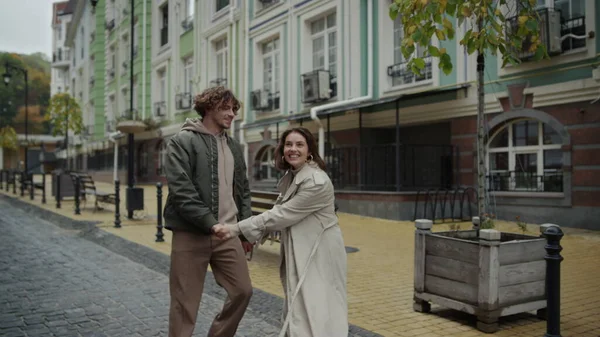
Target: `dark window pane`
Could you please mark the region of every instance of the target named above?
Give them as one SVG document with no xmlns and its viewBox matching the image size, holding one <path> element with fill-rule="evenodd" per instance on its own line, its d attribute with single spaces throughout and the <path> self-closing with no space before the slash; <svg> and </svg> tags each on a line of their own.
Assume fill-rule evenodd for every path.
<svg viewBox="0 0 600 337">
<path fill-rule="evenodd" d="M 537 154 L 533 153 L 528 153 L 524 154 L 517 154 L 515 157 L 516 160 L 515 165 L 515 171 L 518 172 L 533 172 L 533 173 L 537 172 Z"/>
<path fill-rule="evenodd" d="M 543 139 L 544 145 L 553 144 L 561 144 L 562 142 L 560 135 L 553 129 L 549 126 L 545 124 L 543 126 Z"/>
<path fill-rule="evenodd" d="M 548 170 L 550 171 L 561 170 L 562 168 L 562 150 L 548 150 L 544 151 L 544 171 Z"/>
<path fill-rule="evenodd" d="M 495 148 L 508 147 L 508 128 L 504 128 L 503 130 L 494 137 L 490 143 L 489 147 L 491 148 Z"/>
<path fill-rule="evenodd" d="M 490 153 L 490 170 L 493 171 L 497 171 L 508 170 L 508 152 L 500 152 L 498 153 Z"/>
<path fill-rule="evenodd" d="M 538 122 L 534 121 L 524 121 L 513 124 L 513 146 L 525 146 L 538 145 Z"/>
</svg>

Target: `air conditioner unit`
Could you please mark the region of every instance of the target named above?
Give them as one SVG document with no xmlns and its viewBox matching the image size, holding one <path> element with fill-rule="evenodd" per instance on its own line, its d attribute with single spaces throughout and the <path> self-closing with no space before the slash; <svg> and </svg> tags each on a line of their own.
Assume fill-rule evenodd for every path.
<svg viewBox="0 0 600 337">
<path fill-rule="evenodd" d="M 315 102 L 321 100 L 326 100 L 331 97 L 330 80 L 330 76 L 328 71 L 324 70 L 314 70 L 316 71 L 302 75 L 303 101 L 305 103 Z"/>
<path fill-rule="evenodd" d="M 547 34 L 548 42 L 547 50 L 548 54 L 552 55 L 561 54 L 562 52 L 561 29 L 562 29 L 561 20 L 561 12 L 557 11 L 548 12 L 548 30 Z"/>
<path fill-rule="evenodd" d="M 252 92 L 252 106 L 254 110 L 264 110 L 269 108 L 269 92 L 266 90 L 256 90 Z"/>
</svg>

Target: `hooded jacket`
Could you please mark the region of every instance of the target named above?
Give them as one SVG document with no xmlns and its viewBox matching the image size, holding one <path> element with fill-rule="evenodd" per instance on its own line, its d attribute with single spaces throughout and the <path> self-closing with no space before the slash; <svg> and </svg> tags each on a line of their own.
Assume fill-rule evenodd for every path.
<svg viewBox="0 0 600 337">
<path fill-rule="evenodd" d="M 246 173 L 247 169 L 240 144 L 225 133 L 216 136 L 210 133 L 203 125 L 200 119 L 187 119 L 180 131 L 170 139 L 167 145 L 167 157 L 165 168 L 169 191 L 164 211 L 165 228 L 171 230 L 185 230 L 210 235 L 212 226 L 220 222 L 236 222 L 252 216 L 249 184 Z M 232 191 L 224 191 L 220 189 L 230 187 Z M 233 175 L 231 180 L 231 164 L 233 164 Z"/>
</svg>

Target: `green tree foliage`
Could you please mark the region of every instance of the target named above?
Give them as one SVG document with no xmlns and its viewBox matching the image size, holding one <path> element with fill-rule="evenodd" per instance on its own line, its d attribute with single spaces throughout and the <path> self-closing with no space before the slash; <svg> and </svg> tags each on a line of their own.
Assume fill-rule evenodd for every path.
<svg viewBox="0 0 600 337">
<path fill-rule="evenodd" d="M 501 54 L 503 67 L 509 63 L 517 65 L 520 61 L 516 53 L 525 50 L 536 53 L 533 58 L 537 60 L 548 57 L 546 49 L 539 39 L 539 25 L 540 19 L 538 13 L 535 9 L 536 0 L 394 0 L 389 6 L 389 15 L 393 21 L 399 16 L 403 26 L 404 38 L 401 43 L 401 49 L 404 56 L 409 61 L 408 66 L 414 73 L 419 74 L 421 70 L 425 68 L 425 62 L 422 55 L 415 55 L 416 44 L 425 47 L 428 55 L 439 58 L 439 66 L 445 74 L 451 74 L 453 66 L 451 57 L 444 48 L 438 48 L 431 43 L 434 36 L 440 41 L 455 39 L 455 27 L 449 18 L 455 17 L 460 27 L 465 21 L 471 23 L 471 27 L 460 39 L 460 44 L 466 48 L 469 55 L 476 51 L 482 54 L 489 52 L 493 55 Z M 516 20 L 510 21 L 506 18 L 515 16 Z"/>
<path fill-rule="evenodd" d="M 16 149 L 18 145 L 18 141 L 17 136 L 15 129 L 10 126 L 7 125 L 5 126 L 0 127 L 0 148 L 12 149 Z"/>
<path fill-rule="evenodd" d="M 84 127 L 82 119 L 82 111 L 76 99 L 71 96 L 67 93 L 57 93 L 50 99 L 50 103 L 45 118 L 51 123 L 53 135 L 65 135 L 70 130 L 76 135 L 81 134 Z"/>
</svg>

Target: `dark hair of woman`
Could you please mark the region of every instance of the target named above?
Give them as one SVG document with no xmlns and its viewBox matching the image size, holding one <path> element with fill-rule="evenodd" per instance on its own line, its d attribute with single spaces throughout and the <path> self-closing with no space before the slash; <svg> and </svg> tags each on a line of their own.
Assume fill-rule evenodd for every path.
<svg viewBox="0 0 600 337">
<path fill-rule="evenodd" d="M 287 130 L 282 134 L 278 144 L 274 151 L 275 167 L 280 170 L 285 171 L 291 168 L 291 165 L 285 160 L 284 155 L 284 151 L 286 139 L 288 135 L 294 132 L 302 135 L 306 142 L 308 147 L 309 159 L 317 164 L 322 170 L 326 171 L 326 165 L 323 159 L 319 156 L 318 149 L 316 139 L 308 129 L 301 127 L 295 127 Z"/>
</svg>

